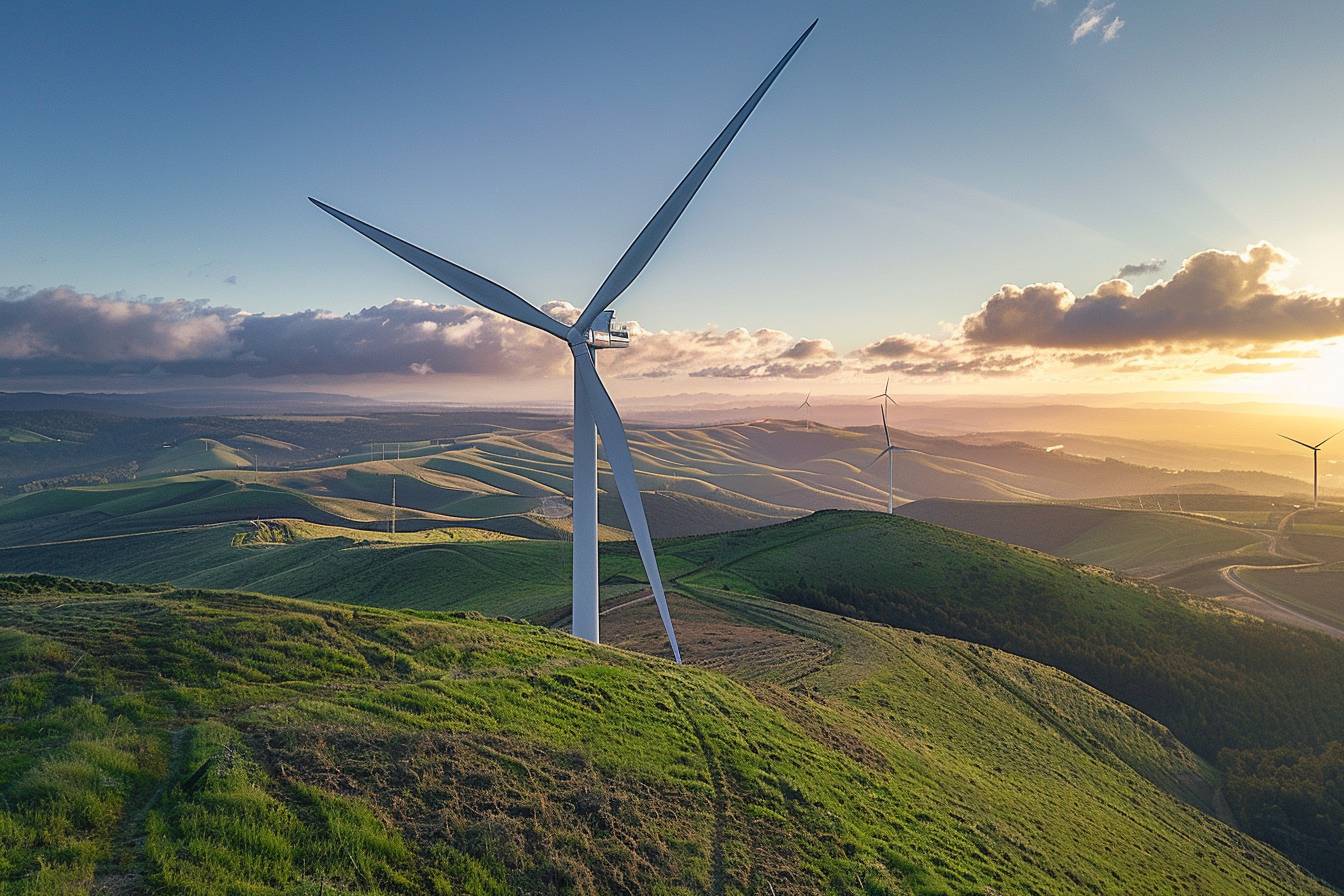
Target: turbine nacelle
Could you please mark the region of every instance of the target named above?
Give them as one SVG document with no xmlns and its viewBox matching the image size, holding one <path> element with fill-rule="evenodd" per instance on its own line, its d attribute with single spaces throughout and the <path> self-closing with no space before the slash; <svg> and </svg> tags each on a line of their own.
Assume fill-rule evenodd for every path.
<svg viewBox="0 0 1344 896">
<path fill-rule="evenodd" d="M 583 335 L 586 344 L 594 349 L 617 348 L 624 348 L 629 346 L 629 331 L 623 326 L 616 325 L 615 312 L 611 310 L 605 310 L 595 318 L 592 325 Z"/>
</svg>

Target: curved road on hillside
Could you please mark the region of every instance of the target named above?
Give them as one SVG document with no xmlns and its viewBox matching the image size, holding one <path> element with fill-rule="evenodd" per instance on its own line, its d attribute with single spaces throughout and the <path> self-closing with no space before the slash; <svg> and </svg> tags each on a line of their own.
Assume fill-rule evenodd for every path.
<svg viewBox="0 0 1344 896">
<path fill-rule="evenodd" d="M 1268 552 L 1274 556 L 1295 562 L 1271 566 L 1248 564 L 1233 564 L 1223 567 L 1219 573 L 1227 584 L 1254 600 L 1273 608 L 1280 615 L 1290 618 L 1307 627 L 1344 639 L 1344 628 L 1302 612 L 1290 604 L 1254 588 L 1240 577 L 1241 570 L 1277 570 L 1308 569 L 1324 565 L 1323 561 L 1308 561 L 1281 548 L 1281 543 L 1287 536 L 1287 532 L 1293 518 L 1307 508 L 1299 508 L 1284 516 L 1269 541 Z"/>
</svg>

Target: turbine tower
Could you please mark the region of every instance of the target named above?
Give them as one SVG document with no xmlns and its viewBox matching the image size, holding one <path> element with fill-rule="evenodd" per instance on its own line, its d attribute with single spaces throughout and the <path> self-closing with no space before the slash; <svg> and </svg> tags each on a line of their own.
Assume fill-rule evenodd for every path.
<svg viewBox="0 0 1344 896">
<path fill-rule="evenodd" d="M 474 302 L 565 341 L 574 357 L 573 564 L 572 633 L 595 643 L 599 641 L 597 479 L 596 430 L 599 434 L 676 662 L 681 659 L 639 491 L 627 437 L 618 413 L 597 372 L 594 352 L 599 349 L 622 348 L 629 344 L 628 332 L 614 327 L 614 312 L 607 309 L 641 273 L 765 93 L 815 27 L 815 20 L 782 57 L 626 250 L 573 325 L 567 327 L 505 287 L 309 197 L 319 208 Z"/>
<path fill-rule="evenodd" d="M 908 448 L 894 445 L 891 440 L 885 412 L 886 403 L 881 406 L 883 428 L 886 446 L 873 460 L 868 466 L 869 468 L 884 456 L 888 458 L 888 505 L 887 510 L 888 514 L 894 514 L 894 453 L 908 451 Z"/>
<path fill-rule="evenodd" d="M 806 428 L 810 430 L 811 424 L 810 411 L 812 407 L 810 403 L 810 392 L 806 394 L 806 395 L 803 401 L 798 407 L 799 410 L 807 409 L 804 412 L 804 417 Z"/>
<path fill-rule="evenodd" d="M 1313 445 L 1306 443 L 1280 433 L 1280 437 L 1306 448 L 1312 452 L 1313 460 L 1313 506 L 1319 508 L 1318 478 L 1319 466 L 1319 452 L 1324 445 L 1336 436 L 1344 432 L 1342 430 Z"/>
</svg>

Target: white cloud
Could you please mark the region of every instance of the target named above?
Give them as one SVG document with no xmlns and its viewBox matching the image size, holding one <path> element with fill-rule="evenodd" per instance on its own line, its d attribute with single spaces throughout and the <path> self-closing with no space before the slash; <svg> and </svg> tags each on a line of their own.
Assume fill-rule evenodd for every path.
<svg viewBox="0 0 1344 896">
<path fill-rule="evenodd" d="M 1116 5 L 1115 3 L 1100 4 L 1094 0 L 1090 0 L 1087 6 L 1079 15 L 1075 21 L 1072 36 L 1072 43 L 1076 43 L 1102 26 Z"/>
</svg>

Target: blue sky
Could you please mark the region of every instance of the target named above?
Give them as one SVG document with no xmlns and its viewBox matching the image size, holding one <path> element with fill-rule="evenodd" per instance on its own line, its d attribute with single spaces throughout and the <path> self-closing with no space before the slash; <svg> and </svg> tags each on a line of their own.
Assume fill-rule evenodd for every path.
<svg viewBox="0 0 1344 896">
<path fill-rule="evenodd" d="M 829 340 L 843 353 L 894 332 L 939 336 L 1006 283 L 1062 282 L 1080 296 L 1130 262 L 1167 258 L 1166 276 L 1188 255 L 1266 240 L 1297 257 L 1293 283 L 1344 294 L 1338 151 L 1344 128 L 1336 111 L 1344 20 L 1337 2 L 1115 2 L 1104 21 L 1124 20 L 1114 40 L 1071 36 L 1086 4 L 1077 0 L 813 4 L 789 1 L 757 4 L 243 4 L 231 6 L 19 4 L 6 9 L 7 52 L 0 61 L 0 115 L 13 125 L 0 150 L 0 286 L 72 286 L 80 291 L 196 299 L 268 313 L 321 307 L 344 313 L 402 297 L 454 302 L 451 294 L 309 206 L 309 193 L 492 277 L 537 303 L 557 299 L 583 304 L 635 233 L 794 37 L 818 14 L 821 25 L 766 98 L 650 266 L 617 306 L 620 315 L 657 328 L 766 327 Z"/>
</svg>

